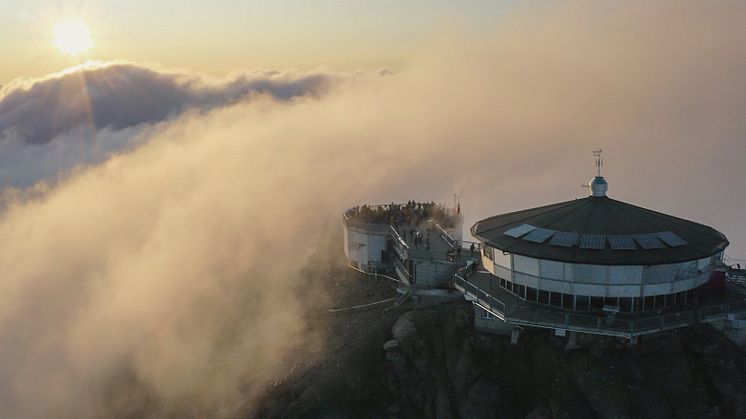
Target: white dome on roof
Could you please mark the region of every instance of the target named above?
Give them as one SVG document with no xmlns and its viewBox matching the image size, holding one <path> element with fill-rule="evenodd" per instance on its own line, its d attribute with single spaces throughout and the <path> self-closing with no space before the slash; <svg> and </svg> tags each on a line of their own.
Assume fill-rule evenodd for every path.
<svg viewBox="0 0 746 419">
<path fill-rule="evenodd" d="M 608 190 L 608 183 L 604 178 L 600 176 L 595 176 L 589 183 L 589 191 L 591 196 L 598 197 L 605 197 Z"/>
</svg>

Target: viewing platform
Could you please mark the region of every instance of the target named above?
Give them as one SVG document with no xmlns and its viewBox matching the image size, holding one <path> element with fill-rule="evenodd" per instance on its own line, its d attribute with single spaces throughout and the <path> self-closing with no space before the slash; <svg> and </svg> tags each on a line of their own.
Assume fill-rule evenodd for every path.
<svg viewBox="0 0 746 419">
<path fill-rule="evenodd" d="M 705 226 L 697 225 L 699 236 L 682 227 L 693 223 L 595 195 L 588 198 L 487 218 L 470 229 L 479 242 L 463 241 L 460 207 L 450 208 L 440 204 L 409 201 L 403 204 L 364 205 L 348 209 L 343 215 L 345 250 L 349 265 L 356 270 L 395 281 L 397 290 L 396 306 L 417 298 L 465 298 L 474 304 L 476 329 L 484 331 L 517 335 L 523 326 L 551 329 L 558 335 L 581 333 L 625 338 L 634 341 L 641 336 L 707 322 L 721 329 L 740 345 L 746 338 L 746 272 L 742 263 L 730 263 L 723 251 L 727 243 L 724 235 Z M 579 226 L 587 226 L 584 220 L 597 212 L 603 216 L 596 226 L 601 233 L 577 233 Z M 642 234 L 635 223 L 614 221 L 616 217 L 627 217 L 630 212 L 648 220 L 644 227 L 654 233 Z M 586 212 L 566 210 L 579 205 Z M 543 222 L 557 228 L 541 227 Z"/>
<path fill-rule="evenodd" d="M 422 289 L 431 289 L 439 287 L 450 280 L 458 268 L 466 265 L 467 261 L 480 257 L 478 244 L 471 242 L 465 243 L 461 240 L 462 220 L 459 209 L 433 203 L 420 203 L 412 201 L 402 204 L 364 205 L 347 210 L 343 218 L 345 229 L 346 256 L 353 267 L 367 273 L 391 273 L 404 287 Z"/>
</svg>

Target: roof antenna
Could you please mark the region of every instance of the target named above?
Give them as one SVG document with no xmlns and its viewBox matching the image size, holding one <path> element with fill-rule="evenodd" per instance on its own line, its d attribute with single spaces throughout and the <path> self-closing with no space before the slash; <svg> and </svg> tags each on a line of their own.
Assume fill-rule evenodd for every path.
<svg viewBox="0 0 746 419">
<path fill-rule="evenodd" d="M 460 214 L 460 201 L 463 196 L 463 189 L 462 187 L 459 194 L 454 194 L 454 203 L 456 210 L 457 214 Z"/>
<path fill-rule="evenodd" d="M 608 184 L 605 179 L 601 175 L 601 169 L 603 166 L 603 160 L 601 157 L 602 149 L 593 150 L 593 154 L 596 158 L 597 175 L 588 184 L 590 195 L 596 197 L 602 197 L 606 195 L 608 188 Z"/>
<path fill-rule="evenodd" d="M 601 175 L 601 167 L 603 167 L 603 159 L 601 158 L 602 150 L 603 149 L 597 149 L 593 151 L 593 154 L 596 158 L 597 176 L 600 177 Z"/>
</svg>

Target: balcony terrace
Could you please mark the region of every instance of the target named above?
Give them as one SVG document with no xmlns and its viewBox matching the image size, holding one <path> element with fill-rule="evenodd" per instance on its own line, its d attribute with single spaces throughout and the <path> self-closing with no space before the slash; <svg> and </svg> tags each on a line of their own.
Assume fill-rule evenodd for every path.
<svg viewBox="0 0 746 419">
<path fill-rule="evenodd" d="M 746 313 L 746 301 L 742 295 L 733 294 L 719 298 L 710 298 L 698 304 L 674 309 L 664 309 L 659 312 L 625 313 L 580 313 L 524 301 L 515 295 L 499 287 L 497 278 L 487 272 L 465 268 L 454 274 L 454 285 L 464 296 L 495 317 L 511 325 L 549 328 L 575 332 L 624 337 L 631 339 L 642 335 L 689 326 L 694 323 L 728 319 L 729 314 Z"/>
</svg>

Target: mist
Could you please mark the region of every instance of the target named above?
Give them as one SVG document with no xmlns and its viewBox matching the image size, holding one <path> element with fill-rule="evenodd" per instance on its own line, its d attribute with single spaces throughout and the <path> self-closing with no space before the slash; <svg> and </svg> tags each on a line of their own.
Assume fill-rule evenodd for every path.
<svg viewBox="0 0 746 419">
<path fill-rule="evenodd" d="M 728 235 L 732 257 L 746 257 L 746 228 L 740 218 L 746 201 L 745 171 L 746 51 L 746 5 L 733 2 L 679 2 L 569 3 L 515 7 L 488 37 L 453 28 L 428 43 L 391 77 L 361 78 L 315 97 L 300 96 L 288 101 L 267 93 L 204 110 L 187 111 L 159 123 L 158 129 L 139 133 L 137 145 L 73 172 L 51 186 L 8 195 L 0 220 L 2 287 L 0 311 L 0 404 L 9 417 L 219 416 L 222 407 L 238 405 L 250 414 L 253 401 L 285 370 L 287 357 L 305 347 L 309 356 L 325 356 L 314 350 L 325 337 L 307 330 L 306 309 L 315 302 L 299 297 L 316 285 L 304 281 L 302 269 L 329 259 L 316 253 L 339 226 L 342 210 L 356 204 L 414 200 L 450 202 L 463 189 L 462 208 L 468 225 L 484 216 L 585 196 L 581 185 L 596 174 L 591 149 L 603 148 L 610 197 L 711 225 Z"/>
</svg>

